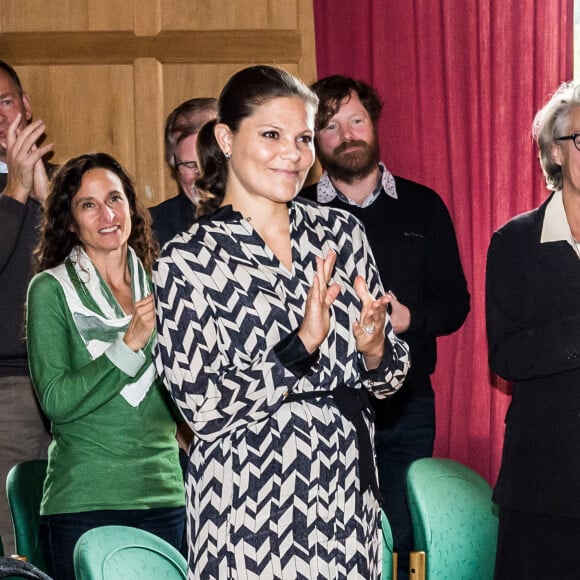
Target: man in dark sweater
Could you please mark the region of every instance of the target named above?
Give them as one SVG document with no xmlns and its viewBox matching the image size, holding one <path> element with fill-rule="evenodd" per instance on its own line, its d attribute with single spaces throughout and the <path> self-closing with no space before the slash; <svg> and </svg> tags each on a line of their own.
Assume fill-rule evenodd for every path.
<svg viewBox="0 0 580 580">
<path fill-rule="evenodd" d="M 395 549 L 399 554 L 399 579 L 408 578 L 408 552 L 413 549 L 412 529 L 405 496 L 405 477 L 407 468 L 413 460 L 432 455 L 435 432 L 434 394 L 430 377 L 436 365 L 436 337 L 454 332 L 464 321 L 470 308 L 470 299 L 460 260 L 455 233 L 449 214 L 441 198 L 431 189 L 391 174 L 380 160 L 377 130 L 382 104 L 373 88 L 365 83 L 336 75 L 318 81 L 312 86 L 320 99 L 316 120 L 316 146 L 318 157 L 325 171 L 318 184 L 306 188 L 301 195 L 310 199 L 349 211 L 363 222 L 385 288 L 393 297 L 391 319 L 395 332 L 408 343 L 411 350 L 411 369 L 401 390 L 390 399 L 374 402 L 376 431 L 375 438 L 379 479 L 384 508 L 393 530 Z"/>
<path fill-rule="evenodd" d="M 11 520 L 4 490 L 7 473 L 14 464 L 28 460 L 46 457 L 50 436 L 35 396 L 29 374 L 27 353 L 24 338 L 24 310 L 27 288 L 31 275 L 32 252 L 38 241 L 38 229 L 42 213 L 42 205 L 48 193 L 48 180 L 42 157 L 52 149 L 52 144 L 37 145 L 45 130 L 45 126 L 40 120 L 30 123 L 32 115 L 30 100 L 13 68 L 0 60 L 0 368 L 0 491 L 0 532 L 7 555 L 14 552 L 14 541 Z"/>
<path fill-rule="evenodd" d="M 179 194 L 150 209 L 153 222 L 152 226 L 159 243 L 162 246 L 177 234 L 188 229 L 195 220 L 195 209 L 198 202 L 198 195 L 195 183 L 196 179 L 200 176 L 196 146 L 198 132 L 204 124 L 215 117 L 217 112 L 217 101 L 213 98 L 196 98 L 186 101 L 173 110 L 166 120 L 165 133 L 165 153 L 167 161 L 172 170 L 172 174 L 179 186 Z"/>
</svg>

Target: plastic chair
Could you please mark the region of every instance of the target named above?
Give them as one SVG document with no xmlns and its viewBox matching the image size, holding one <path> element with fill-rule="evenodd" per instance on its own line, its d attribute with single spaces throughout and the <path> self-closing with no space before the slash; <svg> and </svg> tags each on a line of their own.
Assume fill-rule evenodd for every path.
<svg viewBox="0 0 580 580">
<path fill-rule="evenodd" d="M 43 485 L 47 468 L 47 460 L 32 460 L 14 465 L 8 474 L 6 484 L 6 491 L 12 515 L 15 539 L 16 552 L 20 555 L 26 557 L 28 562 L 45 571 L 46 567 L 39 541 L 39 529 L 40 507 L 43 491 Z"/>
<path fill-rule="evenodd" d="M 180 552 L 164 540 L 144 530 L 123 526 L 103 526 L 86 531 L 77 542 L 74 552 L 74 564 L 77 580 L 181 580 L 187 578 L 187 562 Z"/>
<path fill-rule="evenodd" d="M 391 527 L 389 522 L 384 512 L 381 509 L 382 519 L 383 556 L 382 561 L 383 564 L 382 569 L 382 580 L 391 580 L 396 579 L 397 569 L 397 554 L 393 552 L 394 545 Z"/>
<path fill-rule="evenodd" d="M 498 522 L 491 497 L 492 491 L 487 482 L 473 470 L 452 460 L 436 458 L 425 458 L 413 462 L 409 468 L 406 481 L 409 506 L 413 527 L 415 550 L 411 555 L 410 578 L 416 580 L 444 578 L 456 580 L 485 580 L 493 578 L 495 559 Z"/>
</svg>

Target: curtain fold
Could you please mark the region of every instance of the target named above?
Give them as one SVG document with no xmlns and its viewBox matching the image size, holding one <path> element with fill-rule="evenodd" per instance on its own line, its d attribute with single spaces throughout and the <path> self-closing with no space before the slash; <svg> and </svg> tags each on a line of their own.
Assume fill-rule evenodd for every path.
<svg viewBox="0 0 580 580">
<path fill-rule="evenodd" d="M 503 443 L 504 419 L 509 402 L 509 384 L 491 375 L 487 363 L 484 302 L 486 252 L 492 232 L 513 216 L 537 206 L 547 195 L 531 136 L 531 124 L 535 113 L 562 81 L 572 76 L 573 0 L 443 0 L 429 3 L 422 0 L 345 0 L 338 5 L 334 0 L 314 0 L 318 77 L 339 73 L 365 80 L 377 88 L 385 103 L 379 129 L 382 157 L 391 172 L 432 187 L 442 196 L 453 218 L 472 301 L 472 309 L 464 326 L 454 336 L 439 338 L 439 360 L 433 381 L 436 393 L 437 425 L 435 455 L 453 458 L 476 469 L 493 484 L 497 478 Z"/>
</svg>

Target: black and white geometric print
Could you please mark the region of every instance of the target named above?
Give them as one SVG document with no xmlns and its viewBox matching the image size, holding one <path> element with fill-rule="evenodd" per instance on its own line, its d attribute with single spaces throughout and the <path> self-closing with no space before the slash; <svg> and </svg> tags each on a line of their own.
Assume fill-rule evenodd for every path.
<svg viewBox="0 0 580 580">
<path fill-rule="evenodd" d="M 169 243 L 154 269 L 158 325 L 156 365 L 172 395 L 195 434 L 187 475 L 189 554 L 189 578 L 243 579 L 262 578 L 380 578 L 381 565 L 380 507 L 371 490 L 360 492 L 357 436 L 353 424 L 343 416 L 330 396 L 284 403 L 287 393 L 331 390 L 339 386 L 372 389 L 376 396 L 386 396 L 400 388 L 409 364 L 407 345 L 395 337 L 389 322 L 386 331 L 393 351 L 383 377 L 364 386 L 361 381 L 361 356 L 357 353 L 351 325 L 360 315 L 360 302 L 351 284 L 358 273 L 365 278 L 373 296 L 383 292 L 360 222 L 345 212 L 296 201 L 289 204 L 293 266 L 291 271 L 284 267 L 243 217 L 226 206 Z M 299 378 L 281 363 L 272 348 L 301 325 L 306 296 L 315 273 L 315 256 L 325 256 L 332 248 L 338 255 L 333 277 L 342 290 L 332 307 L 330 333 L 320 349 L 318 360 L 305 375 Z M 373 425 L 367 417 L 372 442 Z"/>
</svg>

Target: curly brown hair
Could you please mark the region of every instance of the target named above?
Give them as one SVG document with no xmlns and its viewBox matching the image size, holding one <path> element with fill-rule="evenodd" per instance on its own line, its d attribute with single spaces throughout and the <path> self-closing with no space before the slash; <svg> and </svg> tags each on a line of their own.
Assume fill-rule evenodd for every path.
<svg viewBox="0 0 580 580">
<path fill-rule="evenodd" d="M 131 215 L 131 232 L 128 242 L 142 262 L 147 271 L 150 272 L 159 249 L 151 231 L 151 218 L 148 211 L 140 202 L 137 196 L 133 181 L 119 163 L 111 156 L 105 153 L 91 153 L 72 158 L 61 167 L 52 177 L 50 191 L 45 204 L 43 221 L 41 227 L 39 244 L 34 252 L 36 273 L 62 264 L 74 246 L 82 245 L 74 229 L 75 222 L 72 215 L 71 202 L 81 187 L 83 177 L 89 170 L 101 168 L 112 172 L 120 179 L 129 204 Z"/>
</svg>

